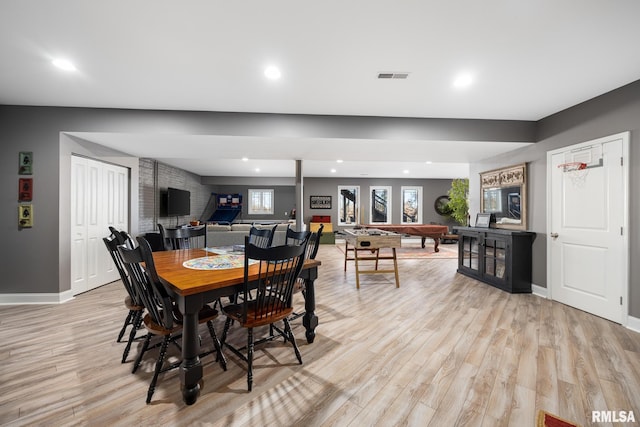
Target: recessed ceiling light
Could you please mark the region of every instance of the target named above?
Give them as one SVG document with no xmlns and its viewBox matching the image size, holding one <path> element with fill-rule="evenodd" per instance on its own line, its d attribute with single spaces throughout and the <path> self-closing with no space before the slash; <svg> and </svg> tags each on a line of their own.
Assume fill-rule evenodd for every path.
<svg viewBox="0 0 640 427">
<path fill-rule="evenodd" d="M 339 159 L 335 161 L 338 163 L 343 163 L 343 160 L 341 159 Z"/>
<path fill-rule="evenodd" d="M 281 73 L 279 69 L 275 66 L 269 66 L 265 69 L 264 73 L 267 78 L 271 80 L 276 80 L 280 78 L 281 77 Z"/>
<path fill-rule="evenodd" d="M 453 86 L 456 88 L 465 88 L 469 86 L 473 83 L 473 76 L 469 73 L 462 73 L 458 75 L 457 75 L 453 81 Z"/>
<path fill-rule="evenodd" d="M 260 168 L 255 168 L 255 172 L 260 172 Z"/>
<path fill-rule="evenodd" d="M 331 169 L 330 171 L 331 173 L 335 173 L 338 171 L 335 169 Z"/>
<path fill-rule="evenodd" d="M 250 160 L 246 157 L 242 157 L 242 161 L 246 162 L 246 161 Z"/>
<path fill-rule="evenodd" d="M 424 163 L 428 164 L 432 164 L 434 162 L 430 161 L 427 161 Z"/>
<path fill-rule="evenodd" d="M 404 175 L 405 174 L 407 174 L 411 171 L 407 170 L 403 170 Z"/>
<path fill-rule="evenodd" d="M 53 65 L 63 70 L 68 71 L 76 71 L 76 69 L 75 65 L 68 60 L 66 59 L 61 58 L 57 58 L 52 61 Z"/>
</svg>

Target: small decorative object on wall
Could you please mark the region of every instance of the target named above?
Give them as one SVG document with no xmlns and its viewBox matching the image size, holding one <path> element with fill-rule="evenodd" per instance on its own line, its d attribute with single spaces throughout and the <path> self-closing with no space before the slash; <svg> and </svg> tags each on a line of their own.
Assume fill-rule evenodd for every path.
<svg viewBox="0 0 640 427">
<path fill-rule="evenodd" d="M 310 208 L 313 209 L 331 209 L 332 207 L 332 196 L 310 196 Z"/>
<path fill-rule="evenodd" d="M 33 187 L 33 178 L 19 178 L 19 194 L 18 201 L 22 202 L 27 201 L 32 201 Z"/>
<path fill-rule="evenodd" d="M 436 212 L 437 213 L 442 216 L 449 216 L 452 212 L 451 208 L 448 205 L 450 200 L 449 196 L 445 195 L 444 195 L 437 197 L 434 203 L 434 208 Z"/>
<path fill-rule="evenodd" d="M 29 228 L 33 226 L 33 206 L 30 204 L 23 205 L 18 205 L 18 214 L 19 226 L 22 228 Z"/>
<path fill-rule="evenodd" d="M 33 175 L 33 152 L 19 152 L 19 175 Z"/>
</svg>

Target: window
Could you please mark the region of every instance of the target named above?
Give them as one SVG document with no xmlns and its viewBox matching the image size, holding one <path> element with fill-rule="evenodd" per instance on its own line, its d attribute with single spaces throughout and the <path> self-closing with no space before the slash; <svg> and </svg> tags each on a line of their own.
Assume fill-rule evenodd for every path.
<svg viewBox="0 0 640 427">
<path fill-rule="evenodd" d="M 375 224 L 375 223 L 382 224 L 391 224 L 392 220 L 391 219 L 391 186 L 372 186 L 370 189 L 371 198 L 370 199 L 371 206 L 370 215 L 370 223 Z"/>
<path fill-rule="evenodd" d="M 422 212 L 421 208 L 422 202 L 422 187 L 402 186 L 401 189 L 401 211 L 402 213 L 401 224 L 407 224 L 413 223 L 422 224 Z"/>
<path fill-rule="evenodd" d="M 359 186 L 338 186 L 338 225 L 358 225 L 359 201 Z"/>
<path fill-rule="evenodd" d="M 248 210 L 248 214 L 253 215 L 274 215 L 274 189 L 249 189 L 248 192 L 249 203 Z"/>
</svg>

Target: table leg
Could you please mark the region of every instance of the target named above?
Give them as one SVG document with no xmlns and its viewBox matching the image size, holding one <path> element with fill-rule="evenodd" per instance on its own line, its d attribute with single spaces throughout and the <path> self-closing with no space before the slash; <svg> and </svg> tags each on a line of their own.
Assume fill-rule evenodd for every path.
<svg viewBox="0 0 640 427">
<path fill-rule="evenodd" d="M 434 239 L 433 237 L 434 243 L 434 252 L 439 252 L 439 247 L 440 239 L 439 237 L 435 237 Z"/>
<path fill-rule="evenodd" d="M 348 246 L 348 242 L 345 241 L 345 249 L 344 266 L 344 271 L 347 271 L 348 252 L 349 251 Z"/>
<path fill-rule="evenodd" d="M 422 236 L 421 239 L 421 247 L 424 248 L 425 248 L 426 237 L 424 236 Z"/>
<path fill-rule="evenodd" d="M 313 343 L 315 336 L 315 329 L 318 324 L 318 318 L 315 314 L 315 287 L 314 283 L 317 276 L 317 268 L 309 269 L 309 277 L 305 278 L 305 291 L 304 295 L 305 299 L 305 312 L 302 323 L 306 330 L 307 343 Z"/>
<path fill-rule="evenodd" d="M 356 286 L 358 290 L 360 288 L 359 275 L 359 267 L 358 248 L 356 247 L 354 247 L 354 254 L 355 268 L 356 282 Z"/>
<path fill-rule="evenodd" d="M 200 349 L 198 329 L 198 314 L 200 309 L 203 305 L 202 298 L 196 295 L 179 299 L 179 308 L 183 315 L 182 356 L 183 360 L 180 366 L 180 372 L 181 388 L 183 396 L 183 400 L 187 405 L 191 405 L 195 403 L 200 393 L 200 383 L 203 377 L 203 368 L 199 357 Z"/>
<path fill-rule="evenodd" d="M 395 275 L 396 286 L 398 289 L 400 285 L 399 280 L 398 264 L 397 263 L 396 248 L 394 247 L 392 248 L 393 256 L 394 269 Z"/>
</svg>

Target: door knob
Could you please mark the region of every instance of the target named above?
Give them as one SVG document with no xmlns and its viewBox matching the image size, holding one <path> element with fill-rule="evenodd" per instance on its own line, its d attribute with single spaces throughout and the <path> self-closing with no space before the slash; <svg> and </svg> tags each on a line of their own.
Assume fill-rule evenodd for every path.
<svg viewBox="0 0 640 427">
<path fill-rule="evenodd" d="M 550 236 L 555 239 L 556 238 L 560 235 L 557 233 L 550 233 Z"/>
</svg>

